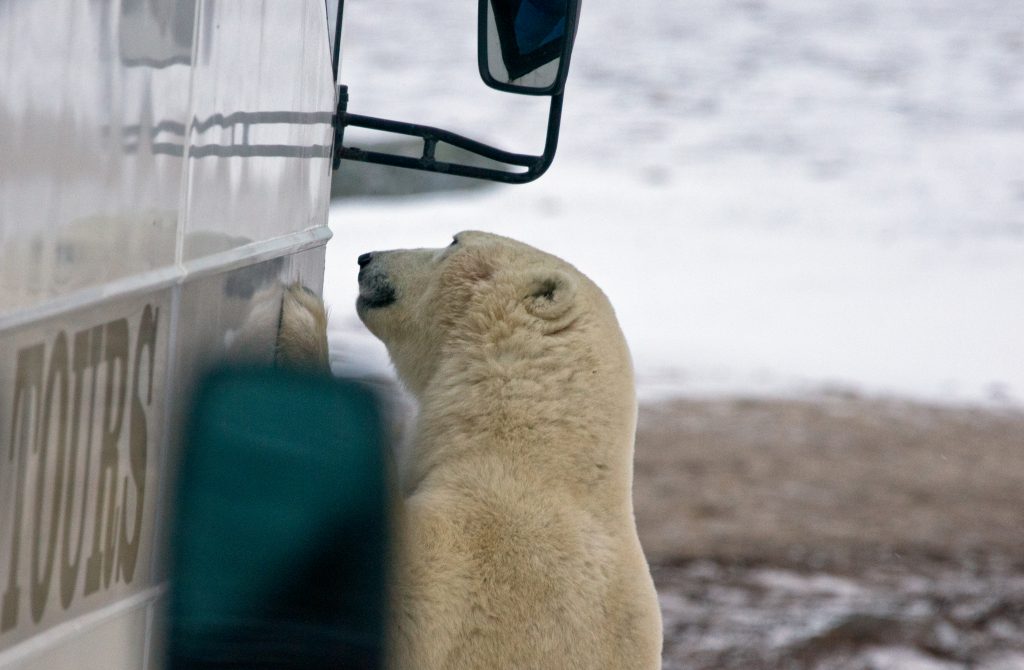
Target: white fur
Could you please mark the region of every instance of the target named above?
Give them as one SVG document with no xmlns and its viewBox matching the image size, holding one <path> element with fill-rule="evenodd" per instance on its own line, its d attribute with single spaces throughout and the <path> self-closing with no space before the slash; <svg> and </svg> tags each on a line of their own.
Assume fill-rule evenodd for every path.
<svg viewBox="0 0 1024 670">
<path fill-rule="evenodd" d="M 611 306 L 597 286 L 568 263 L 526 245 L 494 235 L 468 231 L 457 236 L 457 244 L 444 249 L 378 252 L 361 274 L 360 317 L 387 346 L 399 376 L 419 401 L 419 414 L 407 470 L 403 474 L 404 504 L 398 524 L 390 649 L 392 667 L 404 669 L 623 669 L 660 667 L 662 629 L 655 589 L 636 532 L 631 496 L 636 407 L 631 359 Z M 385 306 L 368 306 L 389 287 L 395 301 Z"/>
<path fill-rule="evenodd" d="M 287 288 L 283 291 L 276 355 L 276 363 L 287 367 L 315 372 L 329 372 L 328 349 L 326 335 L 327 316 L 322 300 L 297 283 Z"/>
</svg>

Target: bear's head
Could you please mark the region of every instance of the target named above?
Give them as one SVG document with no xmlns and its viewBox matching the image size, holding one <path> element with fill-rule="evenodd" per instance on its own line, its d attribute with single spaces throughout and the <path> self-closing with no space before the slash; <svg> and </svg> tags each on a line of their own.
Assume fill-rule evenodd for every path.
<svg viewBox="0 0 1024 670">
<path fill-rule="evenodd" d="M 471 231 L 456 234 L 449 246 L 437 249 L 377 251 L 360 256 L 358 314 L 370 331 L 385 343 L 401 380 L 418 397 L 443 368 L 447 376 L 472 368 L 478 375 L 508 375 L 508 366 L 522 360 L 550 370 L 552 359 L 557 367 L 631 369 L 626 347 L 610 304 L 597 286 L 567 262 L 525 244 L 493 234 Z M 566 366 L 566 351 L 573 362 Z"/>
</svg>

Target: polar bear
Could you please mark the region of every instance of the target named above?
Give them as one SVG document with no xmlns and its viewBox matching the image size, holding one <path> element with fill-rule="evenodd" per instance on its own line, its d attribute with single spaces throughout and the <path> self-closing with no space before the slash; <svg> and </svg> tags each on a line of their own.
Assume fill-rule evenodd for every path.
<svg viewBox="0 0 1024 670">
<path fill-rule="evenodd" d="M 374 252 L 360 255 L 358 314 L 371 332 L 384 342 L 399 376 L 420 405 L 412 443 L 401 475 L 404 497 L 397 530 L 390 650 L 392 667 L 404 669 L 545 669 L 618 670 L 660 667 L 662 628 L 656 593 L 636 531 L 631 496 L 636 405 L 631 358 L 610 303 L 598 287 L 570 264 L 520 242 L 483 232 L 463 232 L 446 248 Z"/>
</svg>

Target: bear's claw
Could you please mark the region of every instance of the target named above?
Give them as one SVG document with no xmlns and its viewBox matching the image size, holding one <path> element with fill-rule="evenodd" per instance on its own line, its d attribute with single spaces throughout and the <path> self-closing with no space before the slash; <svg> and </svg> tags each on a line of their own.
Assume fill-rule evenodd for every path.
<svg viewBox="0 0 1024 670">
<path fill-rule="evenodd" d="M 329 364 L 326 329 L 327 323 L 327 315 L 322 299 L 308 288 L 296 282 L 283 291 L 281 313 L 277 339 L 276 364 L 280 366 L 320 373 L 329 372 Z"/>
</svg>

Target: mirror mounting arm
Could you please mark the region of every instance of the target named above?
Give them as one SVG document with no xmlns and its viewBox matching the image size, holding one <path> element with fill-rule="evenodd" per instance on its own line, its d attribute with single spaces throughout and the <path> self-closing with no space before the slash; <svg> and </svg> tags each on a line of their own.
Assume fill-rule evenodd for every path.
<svg viewBox="0 0 1024 670">
<path fill-rule="evenodd" d="M 550 166 L 555 154 L 559 132 L 563 97 L 561 93 L 551 97 L 544 151 L 538 156 L 508 152 L 441 128 L 347 113 L 348 97 L 347 86 L 338 86 L 338 108 L 334 119 L 335 135 L 333 158 L 333 169 L 337 170 L 343 159 L 509 183 L 527 183 L 541 176 Z M 344 131 L 349 126 L 415 137 L 423 139 L 423 150 L 419 158 L 365 150 L 343 145 Z M 527 169 L 515 172 L 442 161 L 435 159 L 436 145 L 441 142 L 493 161 Z"/>
</svg>

